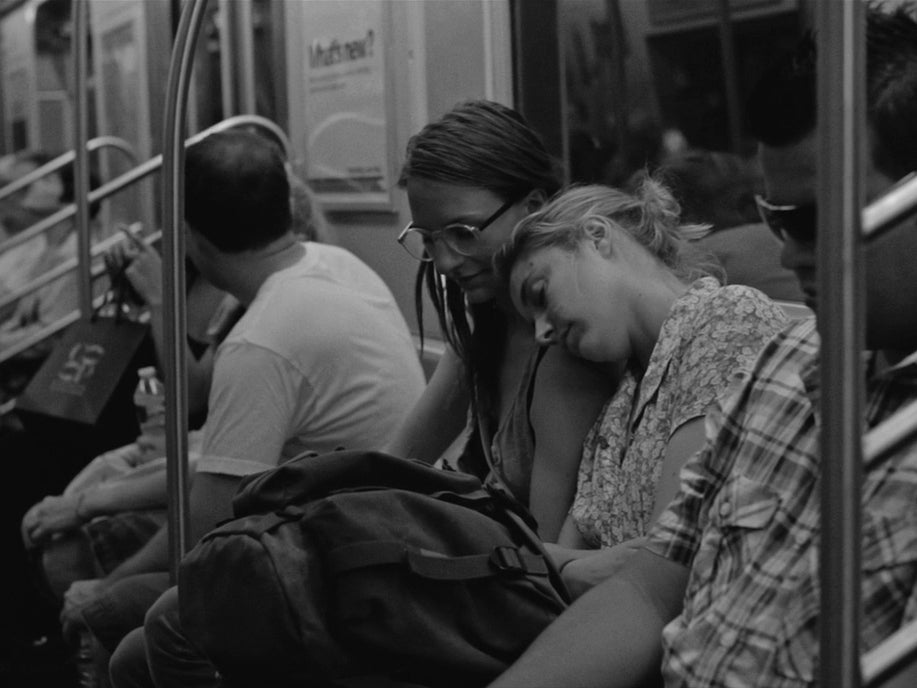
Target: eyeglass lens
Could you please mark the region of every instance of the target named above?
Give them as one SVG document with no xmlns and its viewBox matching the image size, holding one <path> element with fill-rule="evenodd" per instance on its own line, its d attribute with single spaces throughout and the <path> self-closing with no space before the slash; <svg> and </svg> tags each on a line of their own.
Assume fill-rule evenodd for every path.
<svg viewBox="0 0 917 688">
<path fill-rule="evenodd" d="M 788 236 L 798 243 L 814 243 L 816 236 L 816 208 L 814 204 L 808 204 L 796 207 L 781 209 L 766 206 L 759 203 L 759 209 L 762 219 L 780 241 L 784 242 Z"/>
<path fill-rule="evenodd" d="M 453 251 L 462 255 L 472 255 L 479 234 L 499 218 L 516 201 L 507 201 L 477 227 L 459 223 L 448 225 L 437 231 L 426 230 L 418 227 L 409 227 L 401 236 L 399 240 L 406 250 L 416 259 L 423 261 L 432 261 L 431 249 L 435 240 L 439 239 Z"/>
<path fill-rule="evenodd" d="M 451 250 L 464 255 L 472 254 L 478 233 L 469 227 L 458 225 L 452 225 L 444 228 L 438 232 L 434 233 L 418 228 L 410 228 L 403 236 L 401 242 L 411 255 L 420 260 L 428 261 L 432 259 L 432 253 L 433 245 L 436 240 L 442 241 Z"/>
</svg>

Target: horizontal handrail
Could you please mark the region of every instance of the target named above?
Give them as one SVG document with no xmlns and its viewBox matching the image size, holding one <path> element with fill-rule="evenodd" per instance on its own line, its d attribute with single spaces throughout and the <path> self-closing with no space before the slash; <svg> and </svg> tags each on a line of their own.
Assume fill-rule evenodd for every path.
<svg viewBox="0 0 917 688">
<path fill-rule="evenodd" d="M 15 302 L 21 298 L 30 294 L 60 277 L 75 270 L 78 266 L 78 258 L 74 256 L 68 259 L 34 279 L 30 281 L 18 289 L 0 298 L 0 308 Z M 102 254 L 124 238 L 118 235 L 114 235 L 99 242 L 92 247 L 91 254 L 93 258 Z M 159 240 L 162 233 L 158 231 L 142 239 L 148 246 Z"/>
<path fill-rule="evenodd" d="M 917 658 L 917 622 L 912 622 L 891 635 L 861 658 L 862 685 L 866 688 L 874 686 L 900 669 L 902 665 Z M 862 220 L 863 237 L 868 240 L 873 239 L 917 211 L 917 173 L 911 173 L 881 197 L 863 209 Z M 868 432 L 863 438 L 863 453 L 866 471 L 872 470 L 893 451 L 904 442 L 917 435 L 917 402 L 912 402 L 892 415 Z"/>
<path fill-rule="evenodd" d="M 78 308 L 70 313 L 61 317 L 60 319 L 43 327 L 7 348 L 0 353 L 0 363 L 1 363 L 29 349 L 62 330 L 80 318 L 80 313 Z"/>
<path fill-rule="evenodd" d="M 74 161 L 76 156 L 75 151 L 71 150 L 60 155 L 25 175 L 7 184 L 0 189 L 0 200 L 30 185 L 36 181 Z M 91 152 L 107 146 L 122 151 L 135 165 L 138 157 L 132 146 L 124 139 L 111 136 L 101 136 L 92 139 L 86 143 L 87 150 Z"/>
<path fill-rule="evenodd" d="M 284 153 L 289 156 L 292 149 L 288 138 L 281 128 L 272 121 L 257 115 L 237 115 L 214 125 L 185 140 L 186 147 L 195 143 L 213 133 L 243 126 L 254 126 L 263 128 L 279 138 L 284 147 Z M 163 164 L 161 153 L 89 193 L 88 198 L 90 204 L 103 200 L 124 188 L 142 179 L 159 170 Z M 31 227 L 8 239 L 0 245 L 0 253 L 26 242 L 59 223 L 73 216 L 77 210 L 75 204 L 69 204 L 53 214 L 39 221 Z"/>
<path fill-rule="evenodd" d="M 901 628 L 867 653 L 863 655 L 861 662 L 862 684 L 865 688 L 870 688 L 897 671 L 905 663 L 917 658 L 917 621 L 913 621 Z"/>
<path fill-rule="evenodd" d="M 0 363 L 5 361 L 41 342 L 46 338 L 55 334 L 80 318 L 81 313 L 78 308 L 57 320 L 36 331 L 32 334 L 0 352 Z M 43 279 L 41 286 L 51 282 L 68 272 L 73 271 L 78 267 L 76 258 L 71 258 L 43 276 L 54 275 L 47 279 Z M 93 247 L 93 257 L 101 254 L 117 242 L 120 237 L 114 236 L 107 239 Z M 102 263 L 91 266 L 91 279 L 96 279 L 105 273 L 106 269 Z M 157 232 L 144 239 L 149 243 L 155 242 L 161 233 Z M 101 306 L 105 295 L 94 298 L 94 308 Z"/>
<path fill-rule="evenodd" d="M 864 237 L 868 239 L 873 239 L 884 231 L 893 227 L 908 216 L 917 212 L 917 172 L 913 172 L 901 180 L 887 192 L 863 209 L 862 218 L 862 229 Z"/>
<path fill-rule="evenodd" d="M 872 470 L 892 451 L 901 444 L 917 434 L 917 400 L 900 409 L 864 435 L 863 446 L 864 458 L 867 470 Z"/>
</svg>

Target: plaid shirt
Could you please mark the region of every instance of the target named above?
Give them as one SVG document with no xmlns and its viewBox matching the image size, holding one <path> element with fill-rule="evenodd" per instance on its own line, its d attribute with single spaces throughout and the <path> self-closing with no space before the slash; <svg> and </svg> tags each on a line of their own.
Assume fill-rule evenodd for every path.
<svg viewBox="0 0 917 688">
<path fill-rule="evenodd" d="M 667 686 L 766 686 L 770 688 L 812 685 L 817 676 L 819 590 L 818 567 L 819 505 L 818 417 L 818 339 L 814 319 L 795 323 L 771 341 L 741 387 L 708 417 L 708 444 L 684 469 L 680 494 L 659 520 L 649 537 L 650 550 L 691 568 L 683 612 L 664 629 L 664 673 Z M 905 446 L 863 477 L 862 601 L 861 635 L 863 650 L 870 649 L 913 617 L 917 608 L 917 446 Z M 867 424 L 871 427 L 917 396 L 917 363 L 906 361 L 867 382 Z"/>
</svg>

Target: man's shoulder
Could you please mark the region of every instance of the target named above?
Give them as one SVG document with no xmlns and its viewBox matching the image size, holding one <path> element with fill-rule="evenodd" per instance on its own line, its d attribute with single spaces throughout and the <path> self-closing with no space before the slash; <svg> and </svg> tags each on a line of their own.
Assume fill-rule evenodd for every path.
<svg viewBox="0 0 917 688">
<path fill-rule="evenodd" d="M 305 256 L 296 264 L 272 276 L 262 287 L 242 318 L 227 337 L 226 346 L 249 344 L 286 352 L 304 347 L 313 349 L 339 345 L 343 338 L 349 341 L 370 331 L 388 332 L 394 327 L 408 335 L 393 295 L 380 277 L 349 251 L 338 247 L 310 243 Z"/>
<path fill-rule="evenodd" d="M 820 342 L 815 317 L 808 317 L 794 320 L 776 334 L 762 352 L 760 359 L 762 363 L 779 366 L 786 362 L 794 362 L 800 364 L 807 364 L 818 357 Z"/>
<path fill-rule="evenodd" d="M 765 389 L 769 399 L 774 394 L 781 398 L 807 392 L 812 385 L 812 376 L 817 370 L 819 347 L 819 337 L 814 317 L 793 321 L 771 338 L 761 351 L 750 372 L 745 377 L 746 385 L 761 391 Z"/>
</svg>

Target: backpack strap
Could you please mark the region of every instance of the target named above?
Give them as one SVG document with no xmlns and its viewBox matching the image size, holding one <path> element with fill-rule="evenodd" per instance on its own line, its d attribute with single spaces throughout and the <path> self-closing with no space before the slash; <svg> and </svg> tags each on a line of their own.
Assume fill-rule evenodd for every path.
<svg viewBox="0 0 917 688">
<path fill-rule="evenodd" d="M 532 549 L 540 554 L 547 568 L 547 575 L 553 586 L 564 603 L 568 605 L 572 603 L 572 597 L 553 560 L 547 552 L 541 539 L 529 526 L 527 522 L 517 513 L 511 509 L 504 509 L 504 515 L 512 521 Z"/>
<path fill-rule="evenodd" d="M 378 541 L 349 544 L 332 550 L 327 556 L 327 565 L 334 574 L 382 565 L 404 565 L 414 574 L 424 578 L 436 580 L 468 580 L 486 578 L 503 575 L 521 575 L 550 576 L 550 566 L 541 555 L 529 553 L 515 547 L 505 546 L 494 547 L 489 554 L 452 557 L 433 552 L 407 547 L 402 541 Z"/>
<path fill-rule="evenodd" d="M 514 507 L 509 503 L 518 501 L 506 485 L 499 473 L 494 469 L 494 465 L 489 438 L 485 437 L 485 432 L 480 432 L 483 453 L 486 459 L 492 477 L 497 479 L 487 488 L 493 493 L 504 501 L 502 512 L 516 527 L 519 532 L 523 535 L 530 547 L 542 557 L 548 569 L 547 574 L 554 587 L 564 602 L 569 605 L 573 599 L 552 559 L 545 549 L 543 541 Z M 549 347 L 541 346 L 536 353 L 535 368 L 528 386 L 526 397 L 527 411 L 530 411 L 534 393 L 537 371 Z M 479 416 L 477 425 L 482 426 L 484 419 Z M 534 431 L 529 420 L 530 430 Z"/>
</svg>

